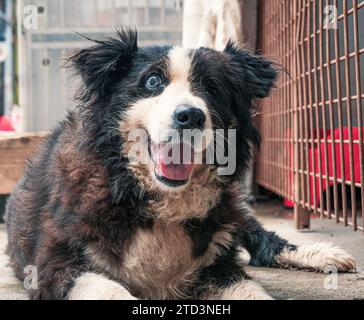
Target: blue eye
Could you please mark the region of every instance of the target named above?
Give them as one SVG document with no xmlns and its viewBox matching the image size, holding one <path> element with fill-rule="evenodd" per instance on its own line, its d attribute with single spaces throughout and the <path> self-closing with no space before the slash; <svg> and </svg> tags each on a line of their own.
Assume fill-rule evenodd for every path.
<svg viewBox="0 0 364 320">
<path fill-rule="evenodd" d="M 156 89 L 160 87 L 162 83 L 162 79 L 157 75 L 152 75 L 146 80 L 146 84 L 145 85 L 147 89 L 152 90 Z"/>
</svg>

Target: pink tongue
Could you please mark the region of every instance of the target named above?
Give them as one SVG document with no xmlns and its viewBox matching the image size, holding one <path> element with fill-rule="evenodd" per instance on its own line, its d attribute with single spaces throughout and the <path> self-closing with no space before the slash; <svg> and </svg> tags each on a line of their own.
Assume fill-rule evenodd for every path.
<svg viewBox="0 0 364 320">
<path fill-rule="evenodd" d="M 159 163 L 156 168 L 156 173 L 160 176 L 162 176 L 170 180 L 181 181 L 190 179 L 189 178 L 193 168 L 193 164 L 186 165 L 182 164 L 178 165 L 173 164 L 169 164 Z"/>
<path fill-rule="evenodd" d="M 177 164 L 174 164 L 173 161 L 166 161 L 169 159 L 168 150 L 170 150 L 167 146 L 155 147 L 154 154 L 153 158 L 156 163 L 156 168 L 155 168 L 157 176 L 162 176 L 170 180 L 179 181 L 188 180 L 192 172 L 194 166 L 193 161 L 187 161 L 190 163 L 183 164 L 183 147 L 187 147 L 182 145 L 181 144 L 180 153 L 180 158 Z M 193 150 L 191 150 L 192 158 L 193 156 Z"/>
</svg>

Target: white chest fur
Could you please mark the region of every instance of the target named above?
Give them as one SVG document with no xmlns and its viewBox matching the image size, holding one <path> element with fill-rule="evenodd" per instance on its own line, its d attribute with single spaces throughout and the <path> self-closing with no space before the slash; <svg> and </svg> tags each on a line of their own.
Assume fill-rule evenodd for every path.
<svg viewBox="0 0 364 320">
<path fill-rule="evenodd" d="M 167 299 L 180 298 L 185 297 L 187 287 L 193 281 L 196 276 L 196 270 L 201 264 L 200 260 L 193 257 L 192 253 L 193 243 L 181 225 L 172 223 L 168 224 L 157 222 L 152 229 L 143 230 L 141 229 L 134 235 L 133 240 L 127 249 L 123 260 L 122 275 L 123 281 L 129 286 L 130 290 L 139 292 L 145 298 Z"/>
<path fill-rule="evenodd" d="M 232 224 L 222 225 L 219 230 L 212 235 L 212 239 L 205 253 L 201 256 L 197 258 L 193 256 L 193 243 L 183 226 L 178 223 L 165 223 L 160 221 L 155 223 L 151 229 L 138 229 L 131 239 L 129 243 L 124 249 L 122 255 L 121 264 L 110 263 L 103 251 L 94 247 L 89 247 L 86 253 L 91 260 L 93 265 L 99 270 L 103 270 L 110 274 L 127 288 L 129 289 L 132 294 L 139 298 L 150 299 L 171 299 L 188 298 L 188 289 L 197 277 L 199 268 L 212 264 L 215 260 L 217 256 L 221 255 L 225 249 L 229 248 L 233 240 L 232 233 L 236 227 Z"/>
</svg>

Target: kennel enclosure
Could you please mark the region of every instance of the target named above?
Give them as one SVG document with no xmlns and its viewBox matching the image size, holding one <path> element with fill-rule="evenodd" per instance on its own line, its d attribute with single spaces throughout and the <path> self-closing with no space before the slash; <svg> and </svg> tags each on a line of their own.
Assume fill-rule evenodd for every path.
<svg viewBox="0 0 364 320">
<path fill-rule="evenodd" d="M 364 55 L 364 0 L 329 1 L 325 0 L 270 0 L 260 2 L 260 20 L 259 41 L 263 54 L 273 59 L 282 69 L 277 86 L 271 97 L 262 103 L 260 118 L 262 142 L 259 158 L 257 162 L 257 180 L 259 184 L 285 198 L 286 203 L 292 202 L 294 206 L 296 224 L 298 228 L 309 227 L 310 212 L 352 226 L 353 230 L 363 230 L 364 220 L 364 166 L 363 147 L 364 125 L 363 121 Z"/>
</svg>

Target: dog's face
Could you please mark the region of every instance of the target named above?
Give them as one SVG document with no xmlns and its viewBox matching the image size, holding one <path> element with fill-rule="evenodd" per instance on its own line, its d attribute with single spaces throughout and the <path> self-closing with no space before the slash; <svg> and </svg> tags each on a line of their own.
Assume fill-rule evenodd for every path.
<svg viewBox="0 0 364 320">
<path fill-rule="evenodd" d="M 178 192 L 187 186 L 196 172 L 209 168 L 220 167 L 215 154 L 212 162 L 206 163 L 206 150 L 213 144 L 215 152 L 220 152 L 216 140 L 216 129 L 235 130 L 237 144 L 233 147 L 237 170 L 231 176 L 235 176 L 243 170 L 250 156 L 250 145 L 258 142 L 259 138 L 252 124 L 251 109 L 254 99 L 266 97 L 274 83 L 276 72 L 269 61 L 240 49 L 234 43 L 229 43 L 223 53 L 205 47 L 194 50 L 179 47 L 157 46 L 138 48 L 136 32 L 120 31 L 115 39 L 108 39 L 78 53 L 72 59 L 84 82 L 81 98 L 87 107 L 92 123 L 85 124 L 92 127 L 98 147 L 102 146 L 106 161 L 110 165 L 112 174 L 118 175 L 117 169 L 117 159 L 129 159 L 123 162 L 138 180 L 150 188 Z M 226 136 L 223 132 L 222 153 L 226 152 Z M 138 152 L 134 147 L 137 142 Z M 203 162 L 196 162 L 197 157 Z"/>
<path fill-rule="evenodd" d="M 139 50 L 132 66 L 128 77 L 120 83 L 120 93 L 129 101 L 127 106 L 122 112 L 120 119 L 120 131 L 124 139 L 123 152 L 131 160 L 131 165 L 135 172 L 140 171 L 143 167 L 148 170 L 147 174 L 157 186 L 166 190 L 176 191 L 188 184 L 195 166 L 196 153 L 201 153 L 212 141 L 213 120 L 206 98 L 194 90 L 193 67 L 193 51 L 180 48 L 164 47 L 166 48 L 147 48 Z M 140 157 L 136 157 L 135 139 L 140 134 L 144 143 L 140 143 Z M 193 141 L 186 139 L 187 132 L 191 132 L 195 130 L 206 135 L 196 134 Z M 159 50 L 155 55 L 153 50 Z"/>
</svg>

